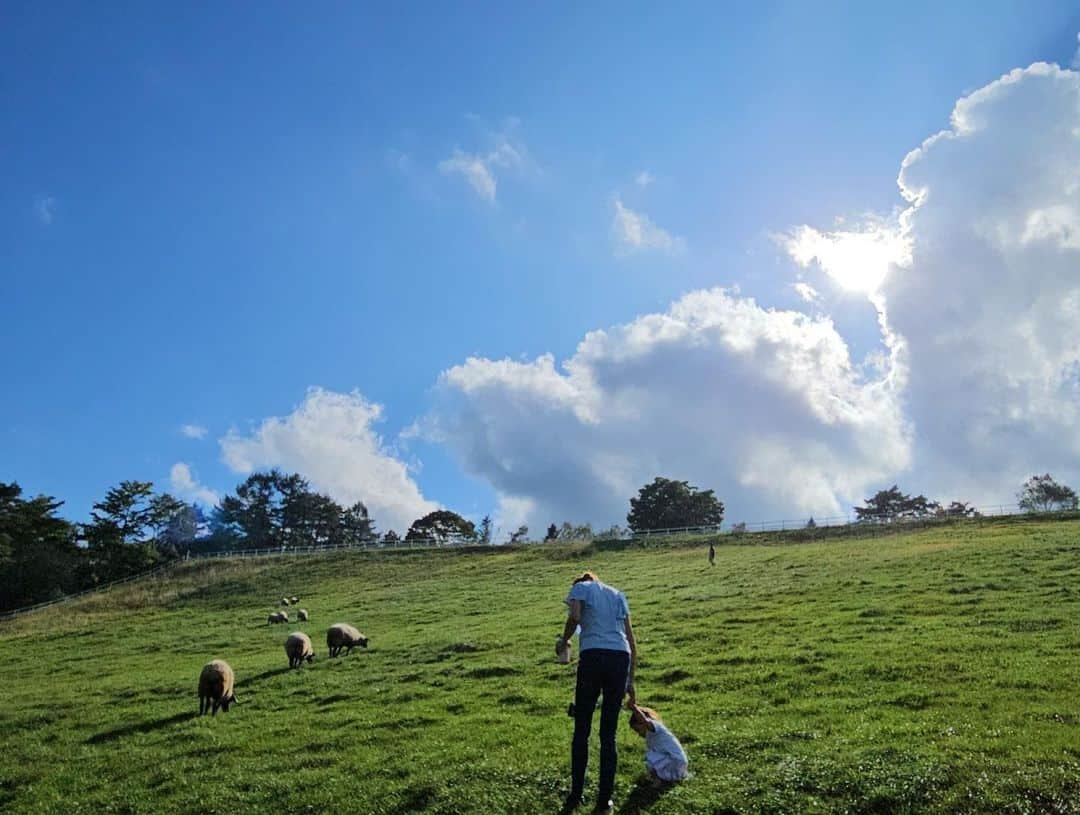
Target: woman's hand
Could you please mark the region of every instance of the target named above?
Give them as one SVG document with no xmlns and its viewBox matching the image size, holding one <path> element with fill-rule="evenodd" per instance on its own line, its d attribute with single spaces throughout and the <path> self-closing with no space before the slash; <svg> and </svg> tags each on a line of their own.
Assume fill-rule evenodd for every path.
<svg viewBox="0 0 1080 815">
<path fill-rule="evenodd" d="M 569 644 L 565 637 L 560 635 L 557 639 L 555 647 L 555 653 L 557 657 L 561 656 L 562 652 L 567 648 Z"/>
<path fill-rule="evenodd" d="M 632 707 L 636 705 L 636 694 L 633 680 L 631 677 L 627 683 L 625 692 L 628 697 L 628 706 Z"/>
</svg>

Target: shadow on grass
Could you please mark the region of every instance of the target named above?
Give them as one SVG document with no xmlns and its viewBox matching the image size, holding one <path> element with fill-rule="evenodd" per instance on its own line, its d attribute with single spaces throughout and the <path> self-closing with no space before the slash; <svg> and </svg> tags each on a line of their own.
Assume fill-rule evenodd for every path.
<svg viewBox="0 0 1080 815">
<path fill-rule="evenodd" d="M 246 688 L 265 680 L 282 674 L 287 673 L 291 670 L 288 666 L 268 670 L 250 677 L 245 678 L 243 681 L 237 682 L 236 688 Z"/>
<path fill-rule="evenodd" d="M 637 815 L 650 809 L 673 785 L 668 783 L 655 783 L 649 777 L 642 777 L 637 782 L 634 788 L 618 810 L 619 815 Z"/>
<path fill-rule="evenodd" d="M 143 722 L 127 725 L 97 734 L 87 739 L 86 744 L 98 744 L 113 741 L 137 733 L 148 733 L 197 718 L 199 713 L 192 711 L 188 711 L 165 718 L 147 722 Z"/>
<path fill-rule="evenodd" d="M 96 734 L 87 739 L 86 744 L 97 744 L 109 742 L 138 733 L 148 733 L 197 718 L 198 712 L 188 711 L 164 718 L 147 722 L 134 723 Z M 237 683 L 237 688 L 248 688 L 260 682 L 289 671 L 288 666 L 275 669 L 268 670 Z"/>
</svg>

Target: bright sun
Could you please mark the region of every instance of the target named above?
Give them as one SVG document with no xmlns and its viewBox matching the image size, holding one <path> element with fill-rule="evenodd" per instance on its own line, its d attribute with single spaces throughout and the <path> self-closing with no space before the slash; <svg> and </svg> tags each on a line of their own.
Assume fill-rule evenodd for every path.
<svg viewBox="0 0 1080 815">
<path fill-rule="evenodd" d="M 907 256 L 907 243 L 899 233 L 882 225 L 876 224 L 862 231 L 843 231 L 823 233 L 806 226 L 800 228 L 787 241 L 788 251 L 796 262 L 805 267 L 815 261 L 843 290 L 871 295 L 880 288 L 893 264 L 904 262 Z"/>
</svg>

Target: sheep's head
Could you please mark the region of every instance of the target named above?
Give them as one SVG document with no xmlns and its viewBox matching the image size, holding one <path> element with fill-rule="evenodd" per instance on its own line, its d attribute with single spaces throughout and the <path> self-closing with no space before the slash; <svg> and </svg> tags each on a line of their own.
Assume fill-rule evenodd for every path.
<svg viewBox="0 0 1080 815">
<path fill-rule="evenodd" d="M 221 707 L 224 712 L 228 712 L 228 710 L 231 704 L 239 704 L 236 699 L 235 692 L 226 697 L 221 700 Z"/>
<path fill-rule="evenodd" d="M 366 648 L 368 647 L 368 639 L 366 636 L 362 636 L 358 639 L 358 643 L 361 647 Z"/>
<path fill-rule="evenodd" d="M 312 663 L 313 662 L 315 657 L 314 653 L 309 653 L 305 658 L 308 663 Z"/>
</svg>

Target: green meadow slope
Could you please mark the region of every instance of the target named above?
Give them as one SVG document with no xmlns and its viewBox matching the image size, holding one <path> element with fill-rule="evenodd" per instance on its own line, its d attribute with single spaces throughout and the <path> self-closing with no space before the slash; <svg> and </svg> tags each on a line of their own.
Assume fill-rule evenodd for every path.
<svg viewBox="0 0 1080 815">
<path fill-rule="evenodd" d="M 600 552 L 579 545 L 465 552 L 350 553 L 298 558 L 187 564 L 167 582 L 148 581 L 0 625 L 0 809 L 9 813 L 557 812 L 567 788 L 573 666 L 557 666 L 552 651 L 570 578 L 587 566 L 628 593 L 641 650 L 639 699 L 657 708 L 688 749 L 693 779 L 664 792 L 638 785 L 644 744 L 622 723 L 617 797 L 620 811 L 660 813 L 1080 812 L 1080 522 L 966 524 L 893 538 L 718 547 L 717 567 L 709 569 L 703 545 L 661 545 Z M 223 716 L 197 718 L 196 680 L 201 666 L 214 656 L 227 659 L 237 672 L 239 705 Z M 352 622 L 371 637 L 371 648 L 332 661 L 325 658 L 325 628 L 335 621 Z M 298 594 L 313 617 L 309 623 L 269 627 L 264 620 L 283 594 Z M 320 660 L 290 672 L 282 645 L 288 632 L 310 632 Z"/>
</svg>

